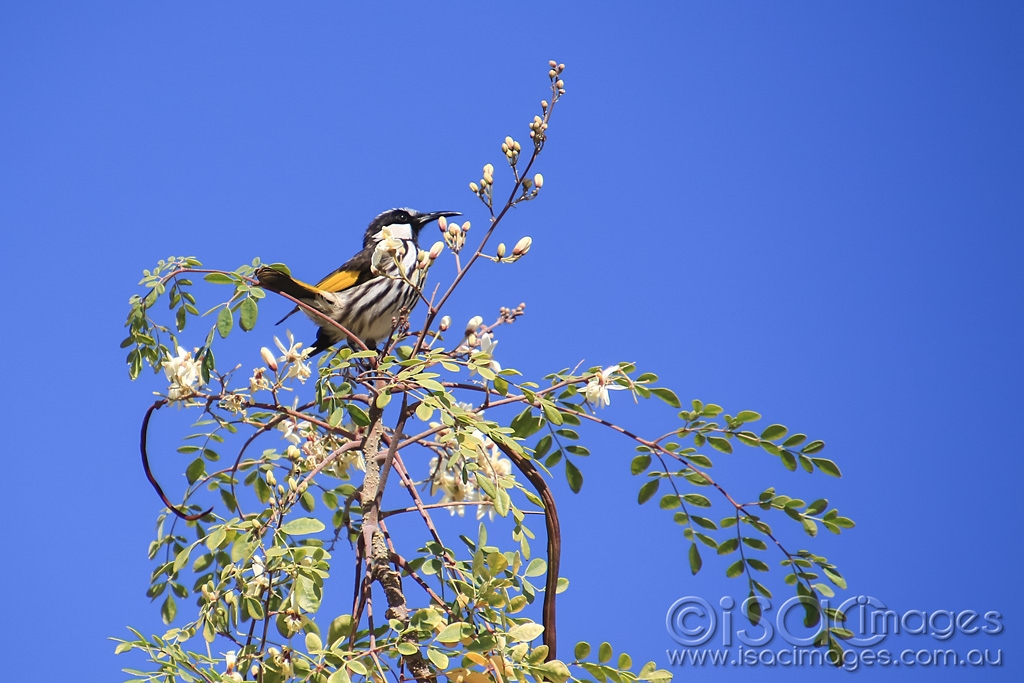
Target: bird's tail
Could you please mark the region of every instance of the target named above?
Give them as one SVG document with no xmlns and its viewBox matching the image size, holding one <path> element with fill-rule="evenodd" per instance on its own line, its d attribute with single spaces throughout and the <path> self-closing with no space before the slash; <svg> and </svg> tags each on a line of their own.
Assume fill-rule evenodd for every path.
<svg viewBox="0 0 1024 683">
<path fill-rule="evenodd" d="M 316 287 L 295 279 L 283 272 L 263 265 L 255 271 L 255 275 L 262 288 L 278 293 L 283 293 L 307 304 L 319 308 L 317 304 L 321 293 Z M 276 324 L 279 324 L 298 311 L 297 306 Z"/>
</svg>

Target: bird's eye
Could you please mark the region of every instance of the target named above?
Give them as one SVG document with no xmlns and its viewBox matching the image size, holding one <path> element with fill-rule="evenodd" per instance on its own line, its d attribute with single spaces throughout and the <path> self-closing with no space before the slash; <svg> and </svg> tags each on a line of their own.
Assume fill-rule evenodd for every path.
<svg viewBox="0 0 1024 683">
<path fill-rule="evenodd" d="M 405 211 L 399 211 L 397 215 L 398 222 L 406 223 L 410 222 L 410 218 L 409 214 Z"/>
</svg>

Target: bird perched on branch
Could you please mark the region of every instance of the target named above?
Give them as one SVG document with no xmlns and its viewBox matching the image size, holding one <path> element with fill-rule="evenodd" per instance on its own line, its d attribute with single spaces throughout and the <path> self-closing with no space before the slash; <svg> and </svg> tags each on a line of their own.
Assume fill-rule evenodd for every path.
<svg viewBox="0 0 1024 683">
<path fill-rule="evenodd" d="M 288 273 L 265 266 L 258 268 L 255 274 L 261 287 L 271 291 L 286 294 L 334 320 L 371 348 L 391 334 L 394 319 L 404 309 L 409 312 L 417 304 L 424 271 L 418 267 L 418 236 L 424 226 L 442 217 L 459 216 L 458 212 L 445 211 L 422 213 L 406 208 L 395 208 L 382 213 L 372 220 L 365 232 L 362 250 L 314 286 L 293 278 Z M 346 334 L 316 314 L 306 311 L 307 315 L 320 327 L 310 355 L 315 355 L 340 342 L 348 340 Z M 297 311 L 298 306 L 277 324 Z"/>
</svg>

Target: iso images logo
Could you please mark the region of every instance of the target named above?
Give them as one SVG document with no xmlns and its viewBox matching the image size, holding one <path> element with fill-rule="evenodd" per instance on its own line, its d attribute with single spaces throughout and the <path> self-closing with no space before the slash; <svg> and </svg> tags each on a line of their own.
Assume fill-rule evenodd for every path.
<svg viewBox="0 0 1024 683">
<path fill-rule="evenodd" d="M 815 646 L 824 623 L 808 628 L 803 623 L 805 598 L 797 596 L 789 599 L 774 609 L 771 601 L 763 598 L 749 598 L 739 603 L 730 596 L 723 597 L 714 605 L 699 596 L 687 596 L 674 602 L 667 611 L 665 624 L 668 635 L 685 650 L 667 650 L 668 662 L 675 666 L 798 666 L 839 665 L 850 671 L 866 666 L 1002 666 L 1001 649 L 977 648 L 979 638 L 995 637 L 1004 630 L 1003 615 L 999 611 L 906 610 L 898 612 L 872 596 L 851 597 L 835 607 L 847 617 L 845 621 L 826 625 L 848 630 L 853 635 L 845 639 L 841 662 L 837 654 Z M 763 616 L 757 625 L 750 624 L 745 616 L 750 600 L 758 600 Z M 961 652 L 952 648 L 946 641 L 958 635 L 971 637 L 972 650 Z M 892 641 L 884 648 L 878 647 L 887 640 L 896 638 L 901 646 L 916 638 L 914 648 L 895 648 Z M 831 607 L 826 599 L 821 606 L 827 610 Z"/>
</svg>

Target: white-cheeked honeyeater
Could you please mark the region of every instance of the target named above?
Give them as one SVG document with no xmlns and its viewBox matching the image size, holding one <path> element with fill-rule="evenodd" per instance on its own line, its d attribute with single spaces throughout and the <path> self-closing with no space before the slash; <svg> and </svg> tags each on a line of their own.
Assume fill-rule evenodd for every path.
<svg viewBox="0 0 1024 683">
<path fill-rule="evenodd" d="M 459 216 L 458 212 L 445 211 L 422 213 L 406 208 L 397 208 L 383 212 L 371 221 L 364 235 L 363 249 L 337 269 L 314 285 L 300 281 L 281 271 L 266 266 L 258 268 L 255 274 L 262 288 L 286 294 L 320 312 L 339 323 L 371 348 L 388 337 L 393 330 L 394 320 L 403 311 L 412 311 L 420 297 L 418 290 L 422 285 L 425 271 L 418 268 L 418 236 L 423 227 L 442 217 Z M 315 355 L 340 342 L 347 341 L 347 335 L 318 316 L 307 311 L 307 315 L 320 327 L 311 351 Z M 374 270 L 373 256 L 378 244 L 389 235 L 401 254 L 397 258 L 389 256 L 379 260 Z M 289 315 L 298 311 L 298 306 Z"/>
</svg>

